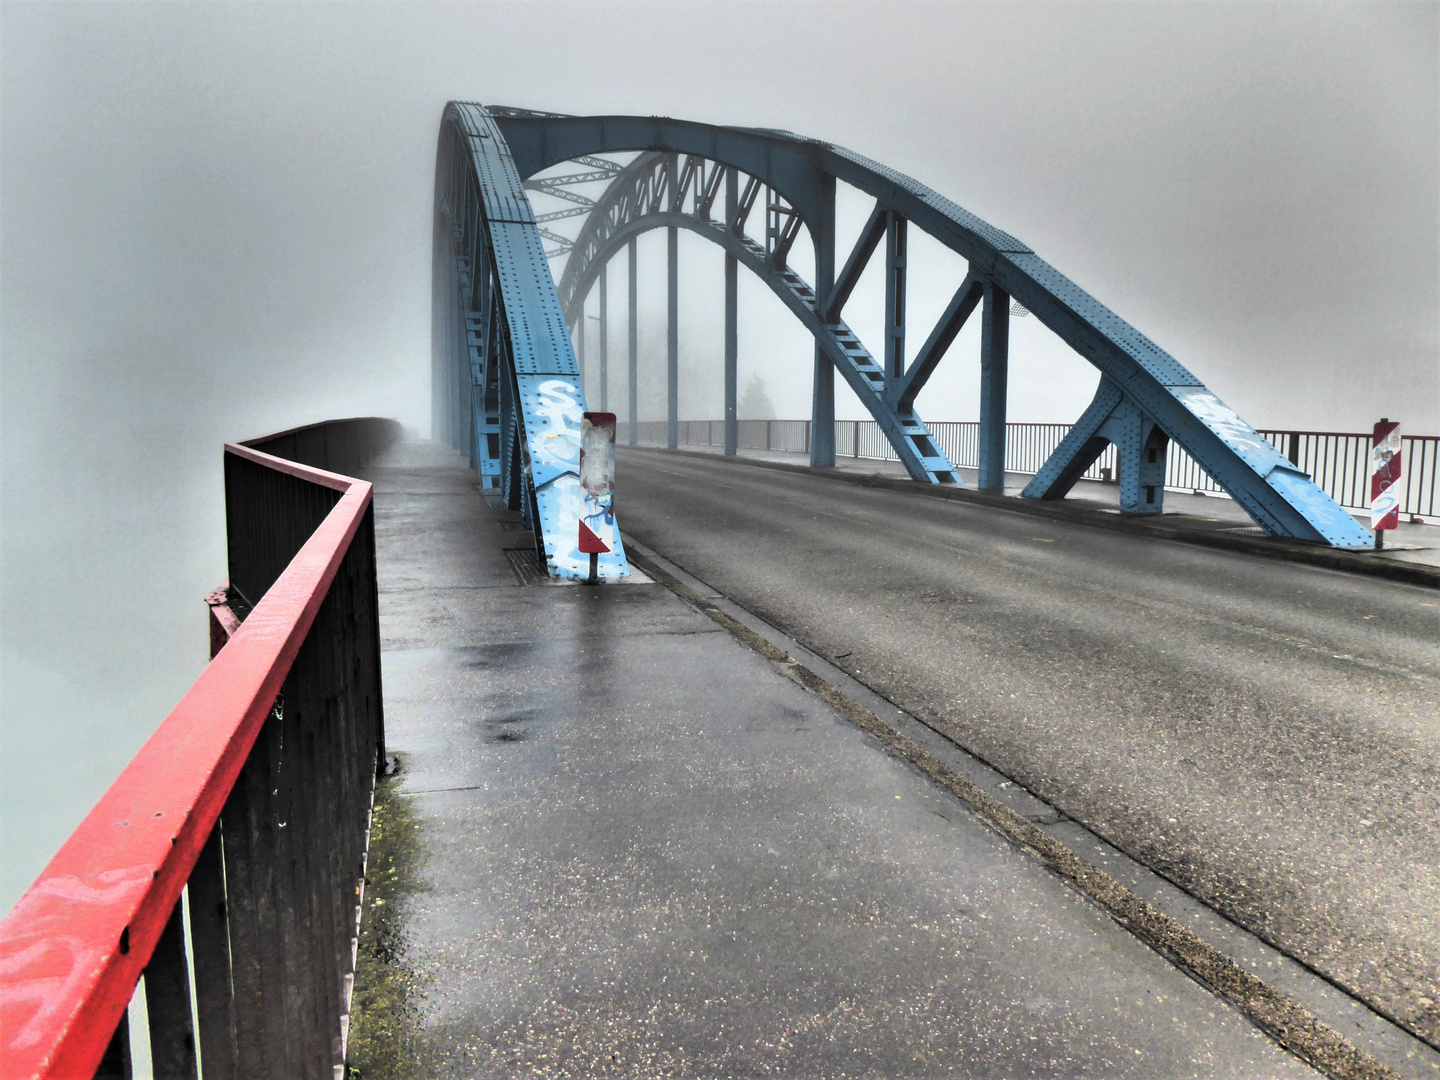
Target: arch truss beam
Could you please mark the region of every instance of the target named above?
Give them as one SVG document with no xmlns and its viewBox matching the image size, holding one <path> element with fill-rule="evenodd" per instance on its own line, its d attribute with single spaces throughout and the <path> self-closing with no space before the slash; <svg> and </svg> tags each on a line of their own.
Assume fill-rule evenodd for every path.
<svg viewBox="0 0 1440 1080">
<path fill-rule="evenodd" d="M 557 300 L 571 323 L 596 274 L 630 239 L 651 228 L 686 228 L 724 247 L 729 256 L 761 277 L 816 338 L 816 428 L 833 415 L 829 372 L 838 370 L 877 421 L 913 479 L 944 484 L 961 480 L 914 411 L 914 401 L 968 318 L 981 309 L 980 488 L 1003 488 L 1009 306 L 1013 298 L 1097 368 L 1102 378 L 1095 400 L 1023 495 L 1039 498 L 1061 498 L 1106 442 L 1120 448 L 1123 510 L 1142 513 L 1161 510 L 1164 486 L 1152 482 L 1171 442 L 1180 445 L 1270 534 L 1355 549 L 1372 545 L 1370 534 L 1174 358 L 1020 242 L 907 176 L 832 144 L 776 130 L 723 127 L 657 117 L 580 117 L 492 106 L 487 113 L 520 178 L 528 179 L 566 160 L 603 170 L 601 154 L 638 152 L 592 207 L 569 253 Z M 908 229 L 917 227 L 969 261 L 968 275 L 908 366 L 905 362 Z M 884 244 L 886 288 L 885 339 L 872 353 L 843 321 L 844 308 L 859 277 Z M 838 270 L 834 216 L 835 184 L 842 181 L 875 198 L 874 211 Z M 787 264 L 803 225 L 815 246 L 816 281 L 806 283 Z M 749 214 L 760 208 L 766 214 L 763 245 L 745 234 Z M 816 438 L 811 463 L 833 464 L 833 443 L 826 453 Z M 726 188 L 725 211 L 714 217 L 721 188 Z"/>
<path fill-rule="evenodd" d="M 738 184 L 734 208 L 712 217 L 727 167 L 692 155 L 643 154 L 619 174 L 599 200 L 576 240 L 557 290 L 569 324 L 578 325 L 589 290 L 610 260 L 642 233 L 656 228 L 685 229 L 706 237 L 765 282 L 813 336 L 821 353 L 869 409 L 912 477 L 934 483 L 958 483 L 958 473 L 913 408 L 914 400 L 979 299 L 979 279 L 971 275 L 911 366 L 887 378 L 886 370 L 838 315 L 839 304 L 823 314 L 814 289 L 786 264 L 802 219 L 793 205 L 754 176 Z M 763 205 L 766 218 L 765 245 L 745 234 L 744 227 L 757 204 Z"/>
<path fill-rule="evenodd" d="M 552 578 L 584 578 L 591 573 L 590 555 L 579 551 L 581 427 L 586 405 L 578 367 L 546 258 L 540 229 L 513 159 L 493 118 L 479 105 L 451 103 L 444 113 L 437 156 L 432 359 L 434 384 L 433 417 L 436 436 L 467 452 L 487 497 L 518 511 L 535 534 L 537 551 Z M 585 524 L 611 548 L 598 558 L 597 575 L 612 580 L 629 572 L 614 514 L 605 514 L 606 521 L 586 517 Z"/>
</svg>

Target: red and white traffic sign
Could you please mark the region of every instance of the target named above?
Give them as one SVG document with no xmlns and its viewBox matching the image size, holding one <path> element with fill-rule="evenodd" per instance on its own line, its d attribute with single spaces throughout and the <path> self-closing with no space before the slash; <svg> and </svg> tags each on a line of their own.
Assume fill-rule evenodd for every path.
<svg viewBox="0 0 1440 1080">
<path fill-rule="evenodd" d="M 1372 449 L 1371 500 L 1371 515 L 1372 531 L 1392 530 L 1398 527 L 1400 510 L 1402 463 L 1400 426 L 1398 422 L 1382 420 L 1374 425 Z"/>
<path fill-rule="evenodd" d="M 578 552 L 590 555 L 590 580 L 596 577 L 598 556 L 612 551 L 616 546 L 613 500 L 615 463 L 615 434 L 617 421 L 613 413 L 585 412 L 582 417 L 581 448 L 579 467 Z"/>
</svg>

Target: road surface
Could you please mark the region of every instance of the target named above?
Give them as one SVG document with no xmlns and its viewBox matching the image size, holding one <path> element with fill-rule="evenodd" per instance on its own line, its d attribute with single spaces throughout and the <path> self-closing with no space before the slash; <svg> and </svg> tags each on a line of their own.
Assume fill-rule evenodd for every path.
<svg viewBox="0 0 1440 1080">
<path fill-rule="evenodd" d="M 622 528 L 722 593 L 771 622 L 1152 868 L 1435 1044 L 1440 1041 L 1440 593 L 1427 589 L 827 479 L 696 457 L 621 449 L 616 502 Z"/>
</svg>

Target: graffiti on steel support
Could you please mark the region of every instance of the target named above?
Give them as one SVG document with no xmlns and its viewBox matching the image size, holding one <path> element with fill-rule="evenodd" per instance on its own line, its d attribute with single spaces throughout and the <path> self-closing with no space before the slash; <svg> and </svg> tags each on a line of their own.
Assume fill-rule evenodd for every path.
<svg viewBox="0 0 1440 1080">
<path fill-rule="evenodd" d="M 591 571 L 591 556 L 579 550 L 581 424 L 586 407 L 579 370 L 548 266 L 543 240 L 558 238 L 540 228 L 505 140 L 484 107 L 452 103 L 445 111 L 437 157 L 433 377 L 437 390 L 434 414 L 437 435 L 464 449 L 480 474 L 484 494 L 520 512 L 552 577 L 585 578 Z M 599 557 L 596 575 L 605 580 L 628 575 L 628 564 L 617 531 L 612 549 Z M 528 185 L 588 206 L 589 201 L 552 182 Z M 603 180 L 618 168 L 602 161 L 592 175 Z"/>
<path fill-rule="evenodd" d="M 1155 513 L 1163 509 L 1163 484 L 1154 483 L 1171 442 L 1181 447 L 1270 534 L 1352 548 L 1371 547 L 1371 535 L 1172 356 L 1020 242 L 909 177 L 838 146 L 778 130 L 722 127 L 660 117 L 576 117 L 506 107 L 450 106 L 482 114 L 513 173 L 526 180 L 566 160 L 617 171 L 588 214 L 568 254 L 556 301 L 572 325 L 596 273 L 638 234 L 658 227 L 685 228 L 712 240 L 762 278 L 814 336 L 820 356 L 840 373 L 870 412 L 914 480 L 958 484 L 960 477 L 913 408 L 917 396 L 983 295 L 984 365 L 992 390 L 981 402 L 981 441 L 991 461 L 1004 461 L 1008 297 L 1095 365 L 1102 377 L 1097 397 L 1077 427 L 1089 431 L 1062 443 L 1025 495 L 1062 498 L 1097 445 L 1118 446 L 1126 512 Z M 905 332 L 905 235 L 913 225 L 969 262 L 967 279 L 908 367 L 903 366 L 897 336 Z M 887 331 L 897 344 L 871 352 L 842 319 L 844 303 L 882 241 L 886 242 Z M 874 213 L 847 257 L 834 243 L 835 189 L 841 181 L 876 199 Z M 819 280 L 807 284 L 787 263 L 802 223 L 813 240 Z M 758 202 L 765 215 L 764 244 L 745 235 L 745 222 Z M 818 375 L 814 419 L 833 414 L 833 398 L 822 400 Z M 593 155 L 639 152 L 623 169 Z M 539 180 L 534 187 L 560 194 L 553 181 Z M 548 267 L 536 274 L 550 285 Z"/>
</svg>

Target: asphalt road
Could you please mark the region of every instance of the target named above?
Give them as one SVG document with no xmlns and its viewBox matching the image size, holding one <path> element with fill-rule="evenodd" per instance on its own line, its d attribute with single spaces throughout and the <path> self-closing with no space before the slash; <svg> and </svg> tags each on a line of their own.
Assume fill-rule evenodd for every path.
<svg viewBox="0 0 1440 1080">
<path fill-rule="evenodd" d="M 621 449 L 616 505 L 623 529 L 774 624 L 1138 859 L 1431 1042 L 1440 1044 L 1440 592 L 1416 587 L 829 480 L 723 462 Z"/>
</svg>

